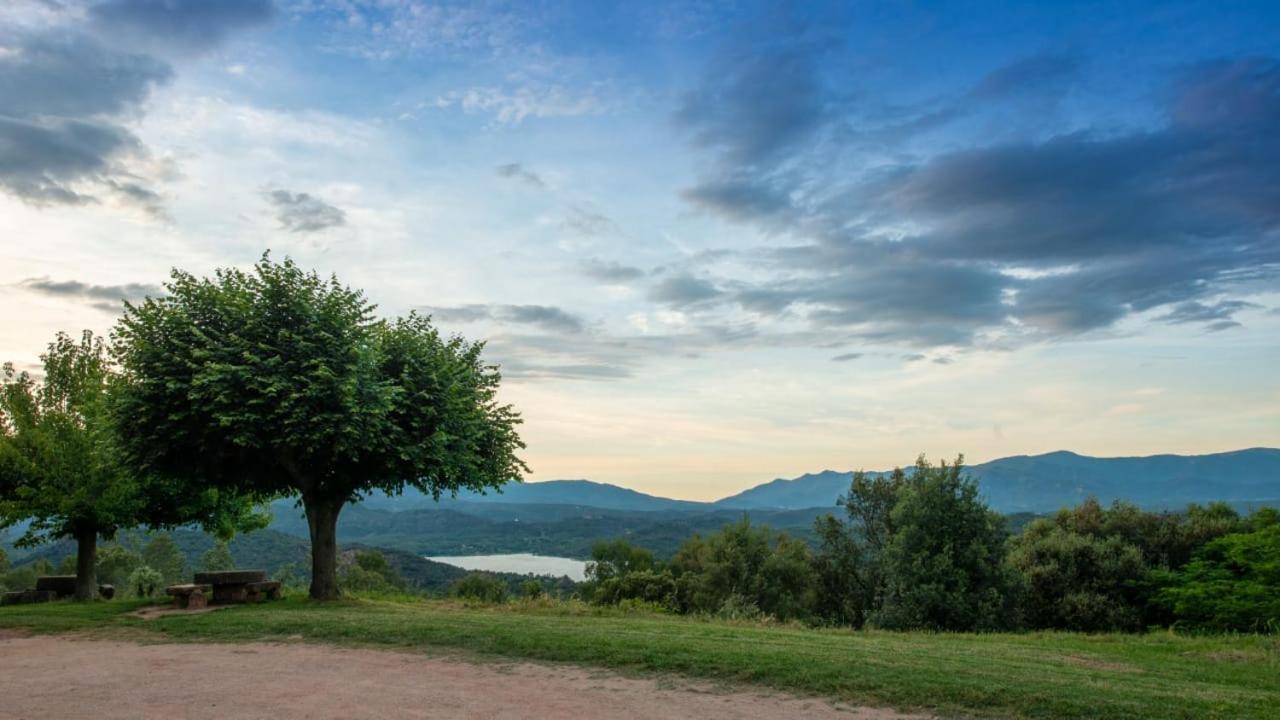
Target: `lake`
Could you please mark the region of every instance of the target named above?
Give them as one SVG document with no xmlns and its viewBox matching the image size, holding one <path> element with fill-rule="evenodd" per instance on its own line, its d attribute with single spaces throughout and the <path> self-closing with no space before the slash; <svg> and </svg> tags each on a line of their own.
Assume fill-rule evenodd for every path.
<svg viewBox="0 0 1280 720">
<path fill-rule="evenodd" d="M 470 556 L 428 556 L 426 559 L 470 570 L 556 576 L 566 576 L 575 581 L 585 581 L 586 561 L 552 556 L 543 556 L 526 553 L 512 554 L 478 555 Z"/>
</svg>

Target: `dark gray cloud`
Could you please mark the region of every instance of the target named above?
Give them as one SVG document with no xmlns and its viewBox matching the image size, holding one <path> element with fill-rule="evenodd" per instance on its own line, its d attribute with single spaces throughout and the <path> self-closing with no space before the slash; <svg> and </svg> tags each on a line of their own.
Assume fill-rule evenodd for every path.
<svg viewBox="0 0 1280 720">
<path fill-rule="evenodd" d="M 685 308 L 715 299 L 725 294 L 709 281 L 686 274 L 678 274 L 666 278 L 660 281 L 651 288 L 648 294 L 649 300 L 678 308 Z"/>
<path fill-rule="evenodd" d="M 34 204 L 88 204 L 107 194 L 156 214 L 163 213 L 159 196 L 129 169 L 129 163 L 147 154 L 138 138 L 113 118 L 133 111 L 156 85 L 167 82 L 173 74 L 167 64 L 146 56 L 109 50 L 86 36 L 61 37 L 41 36 L 18 38 L 15 52 L 0 56 L 0 189 Z"/>
<path fill-rule="evenodd" d="M 614 262 L 604 261 L 597 259 L 587 259 L 580 264 L 580 271 L 588 277 L 606 284 L 624 284 L 639 279 L 645 275 L 644 271 L 639 268 Z"/>
<path fill-rule="evenodd" d="M 106 33 L 147 46 L 160 46 L 170 51 L 181 52 L 205 51 L 220 44 L 233 32 L 265 24 L 274 17 L 275 9 L 271 0 L 107 0 L 90 7 L 89 16 Z"/>
<path fill-rule="evenodd" d="M 521 163 L 510 163 L 497 166 L 496 171 L 499 176 L 506 178 L 518 180 L 539 188 L 545 187 L 545 183 L 541 177 L 536 173 L 527 169 Z"/>
<path fill-rule="evenodd" d="M 346 221 L 346 216 L 343 210 L 307 193 L 295 193 L 281 189 L 266 192 L 267 199 L 275 209 L 276 216 L 282 228 L 294 232 L 305 233 L 316 232 L 344 225 Z"/>
<path fill-rule="evenodd" d="M 89 204 L 107 198 L 138 207 L 154 216 L 164 217 L 163 199 L 146 175 L 147 150 L 125 123 L 137 117 L 152 90 L 172 80 L 173 70 L 163 56 L 209 49 L 235 30 L 268 20 L 273 8 L 267 0 L 109 0 L 84 7 L 51 3 L 61 23 L 38 31 L 0 27 L 0 38 L 8 51 L 0 55 L 0 190 L 35 204 Z"/>
<path fill-rule="evenodd" d="M 95 308 L 109 312 L 119 312 L 123 301 L 137 302 L 149 297 L 158 297 L 165 293 L 159 285 L 140 283 L 131 283 L 119 285 L 98 285 L 72 280 L 59 281 L 48 278 L 28 278 L 16 284 L 16 287 L 32 292 L 49 296 L 86 301 Z"/>
<path fill-rule="evenodd" d="M 527 325 L 537 327 L 548 332 L 563 334 L 581 333 L 585 328 L 585 323 L 580 317 L 555 306 L 529 305 L 509 305 L 471 304 L 460 306 L 431 306 L 422 308 L 438 320 L 446 322 L 469 323 L 489 320 L 504 324 Z"/>
<path fill-rule="evenodd" d="M 832 357 L 831 360 L 835 362 L 847 362 L 861 358 L 865 354 L 858 352 L 846 353 L 838 355 Z"/>
<path fill-rule="evenodd" d="M 753 313 L 806 317 L 815 327 L 843 331 L 861 339 L 926 346 L 971 344 L 994 334 L 1027 338 L 1059 337 L 1105 328 L 1134 313 L 1170 307 L 1169 321 L 1202 322 L 1225 328 L 1241 301 L 1230 296 L 1207 313 L 1188 303 L 1274 286 L 1280 274 L 1280 97 L 1280 61 L 1254 58 L 1189 67 L 1174 83 L 1163 124 L 1126 133 L 1075 131 L 1040 140 L 1001 139 L 962 150 L 865 167 L 857 158 L 866 138 L 818 78 L 814 62 L 795 58 L 776 67 L 746 64 L 740 73 L 760 73 L 759 88 L 773 87 L 778 73 L 789 74 L 801 92 L 751 95 L 762 107 L 737 99 L 752 82 L 748 76 L 711 77 L 677 118 L 695 131 L 695 141 L 716 151 L 698 184 L 683 193 L 691 205 L 795 243 L 755 253 L 775 277 L 748 281 L 700 279 L 686 289 L 675 283 L 652 296 L 659 302 L 734 303 Z M 936 113 L 952 116 L 982 112 L 982 101 L 1069 82 L 1078 64 L 1072 57 L 1040 56 L 995 71 L 962 98 Z"/>
<path fill-rule="evenodd" d="M 152 88 L 171 79 L 172 71 L 167 63 L 145 55 L 110 50 L 93 40 L 83 36 L 40 36 L 22 39 L 15 54 L 0 55 L 0 114 L 14 118 L 60 117 L 69 118 L 103 115 L 119 115 L 132 110 L 148 96 Z"/>
<path fill-rule="evenodd" d="M 818 79 L 817 68 L 828 45 L 800 35 L 775 37 L 766 43 L 744 42 L 725 49 L 709 68 L 706 82 L 686 94 L 676 115 L 677 122 L 691 133 L 697 143 L 719 151 L 728 164 L 737 167 L 752 167 L 775 161 L 821 125 L 828 108 L 828 99 Z"/>
</svg>

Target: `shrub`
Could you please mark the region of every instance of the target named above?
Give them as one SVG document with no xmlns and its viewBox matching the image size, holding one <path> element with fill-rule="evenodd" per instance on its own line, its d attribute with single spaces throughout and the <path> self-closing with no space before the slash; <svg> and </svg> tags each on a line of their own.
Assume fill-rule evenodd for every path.
<svg viewBox="0 0 1280 720">
<path fill-rule="evenodd" d="M 472 572 L 456 581 L 450 586 L 449 594 L 453 597 L 489 603 L 500 603 L 506 600 L 508 593 L 508 588 L 505 582 L 490 574 L 479 572 Z"/>
<path fill-rule="evenodd" d="M 596 586 L 592 598 L 593 602 L 600 604 L 618 604 L 627 600 L 641 601 L 668 609 L 675 609 L 676 583 L 669 571 L 642 570 L 607 579 Z"/>
<path fill-rule="evenodd" d="M 547 593 L 541 581 L 533 578 L 525 579 L 521 584 L 521 597 L 528 599 L 537 599 L 542 597 Z"/>
<path fill-rule="evenodd" d="M 152 597 L 158 594 L 165 584 L 165 580 L 160 572 L 146 565 L 142 565 L 135 569 L 128 578 L 128 588 L 135 596 L 143 598 Z"/>
<path fill-rule="evenodd" d="M 1149 569 L 1140 548 L 1117 537 L 1100 537 L 1072 532 L 1043 519 L 1032 524 L 1012 544 L 1009 558 L 1012 565 L 1020 571 L 1025 581 L 1024 608 L 1028 625 L 1037 628 L 1054 628 L 1084 631 L 1137 630 L 1142 626 L 1143 590 L 1147 583 Z"/>
<path fill-rule="evenodd" d="M 683 545 L 672 560 L 671 567 L 676 583 L 674 605 L 682 612 L 718 613 L 732 596 L 739 595 L 764 613 L 782 620 L 807 618 L 812 615 L 816 585 L 811 556 L 808 547 L 784 534 L 777 534 L 765 527 L 753 527 L 744 519 L 704 539 L 697 534 Z"/>
<path fill-rule="evenodd" d="M 135 569 L 142 564 L 140 556 L 127 548 L 120 545 L 109 545 L 99 550 L 97 558 L 97 578 L 99 583 L 110 584 L 122 589 L 127 587 L 129 583 L 129 577 Z"/>
<path fill-rule="evenodd" d="M 1273 515 L 1261 517 L 1263 526 L 1253 532 L 1226 535 L 1206 544 L 1182 571 L 1161 573 L 1157 576 L 1165 585 L 1157 599 L 1170 610 L 1179 626 L 1217 631 L 1280 632 L 1280 527 Z"/>
<path fill-rule="evenodd" d="M 390 592 L 404 590 L 406 586 L 404 579 L 392 568 L 383 553 L 372 550 L 358 550 L 353 553 L 344 553 L 338 568 L 338 583 L 345 591 L 364 592 Z"/>
</svg>

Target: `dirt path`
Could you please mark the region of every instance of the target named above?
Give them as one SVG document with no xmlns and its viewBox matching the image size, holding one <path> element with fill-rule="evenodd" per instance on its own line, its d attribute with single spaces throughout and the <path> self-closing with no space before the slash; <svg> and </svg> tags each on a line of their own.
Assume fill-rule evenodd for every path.
<svg viewBox="0 0 1280 720">
<path fill-rule="evenodd" d="M 269 718 L 276 720 L 342 718 L 569 718 L 577 720 L 596 718 L 855 718 L 885 720 L 909 717 L 882 709 L 836 707 L 824 701 L 717 688 L 680 679 L 638 679 L 576 667 L 515 663 L 507 665 L 479 664 L 401 652 L 348 649 L 299 644 L 196 645 L 192 644 L 143 645 L 125 642 L 0 635 L 0 718 L 30 720 L 49 718 L 107 720 L 115 718 Z"/>
</svg>

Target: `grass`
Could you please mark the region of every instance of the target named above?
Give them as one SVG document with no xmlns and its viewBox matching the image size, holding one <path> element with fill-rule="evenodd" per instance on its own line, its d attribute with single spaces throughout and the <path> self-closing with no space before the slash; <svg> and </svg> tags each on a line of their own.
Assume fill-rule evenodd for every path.
<svg viewBox="0 0 1280 720">
<path fill-rule="evenodd" d="M 730 623 L 664 615 L 606 611 L 571 603 L 529 603 L 484 607 L 434 600 L 354 600 L 323 604 L 289 598 L 279 603 L 242 607 L 201 615 L 173 616 L 144 621 L 128 615 L 140 602 L 59 603 L 0 608 L 0 627 L 41 632 L 74 632 L 180 642 L 227 642 L 288 639 L 383 648 L 459 652 L 475 657 L 565 661 L 632 671 L 671 673 L 720 681 L 743 682 L 853 703 L 928 710 L 948 716 L 1162 718 L 1272 718 L 1280 704 L 1280 638 L 1264 636 L 1188 636 L 1162 632 L 1137 636 L 1058 633 L 1000 634 L 955 634 L 860 632 Z"/>
</svg>

